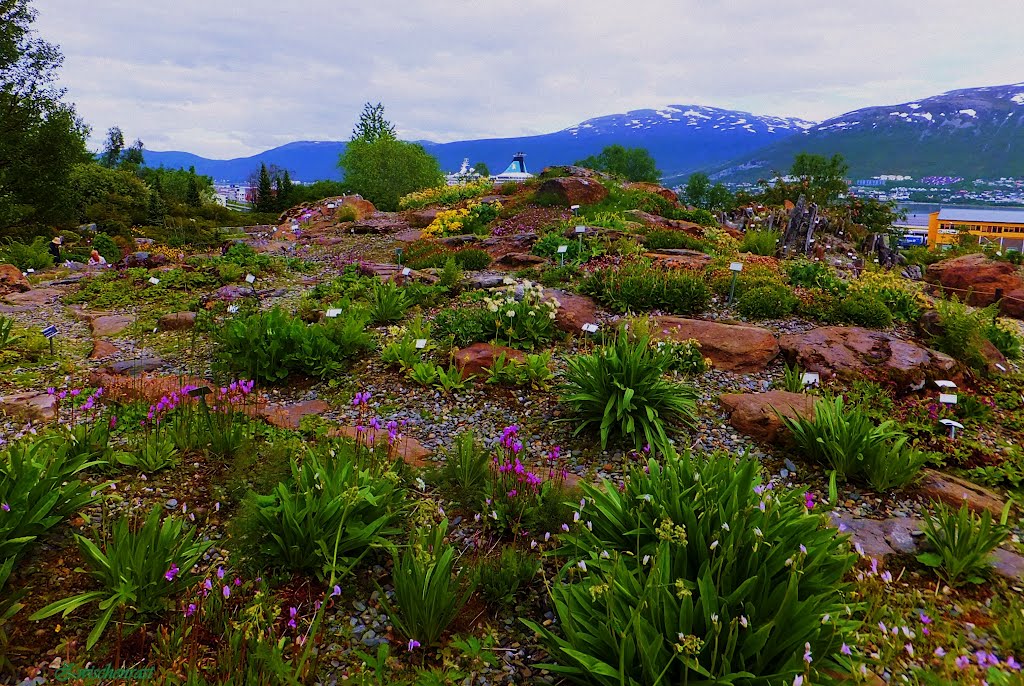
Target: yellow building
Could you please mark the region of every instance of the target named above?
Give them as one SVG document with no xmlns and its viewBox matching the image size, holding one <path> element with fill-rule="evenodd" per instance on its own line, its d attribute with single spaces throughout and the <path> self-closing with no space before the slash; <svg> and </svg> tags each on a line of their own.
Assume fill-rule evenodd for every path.
<svg viewBox="0 0 1024 686">
<path fill-rule="evenodd" d="M 977 238 L 979 244 L 997 243 L 1001 250 L 1016 250 L 1024 252 L 1024 209 L 942 209 L 929 215 L 928 244 L 932 248 L 956 243 L 961 233 L 967 233 Z"/>
</svg>

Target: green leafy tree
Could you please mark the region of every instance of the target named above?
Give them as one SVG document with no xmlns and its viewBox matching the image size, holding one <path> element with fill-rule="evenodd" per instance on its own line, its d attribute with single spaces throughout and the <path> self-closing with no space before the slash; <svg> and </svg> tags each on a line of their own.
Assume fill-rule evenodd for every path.
<svg viewBox="0 0 1024 686">
<path fill-rule="evenodd" d="M 689 177 L 682 193 L 682 197 L 686 203 L 695 207 L 705 209 L 708 205 L 712 184 L 707 174 L 701 173 L 694 173 Z"/>
<path fill-rule="evenodd" d="M 847 204 L 850 212 L 850 220 L 865 227 L 872 233 L 891 233 L 893 224 L 897 221 L 906 219 L 906 211 L 898 209 L 896 201 L 884 202 L 870 198 L 850 198 Z"/>
<path fill-rule="evenodd" d="M 100 228 L 112 233 L 123 232 L 132 225 L 145 223 L 149 219 L 150 199 L 150 190 L 145 183 L 130 172 L 118 169 L 109 169 L 92 161 L 74 166 L 69 177 L 70 195 L 75 218 L 78 222 L 95 222 Z"/>
<path fill-rule="evenodd" d="M 576 162 L 576 166 L 581 166 L 608 173 L 618 175 L 630 181 L 658 183 L 661 177 L 661 173 L 657 168 L 656 163 L 647 149 L 639 147 L 633 148 L 626 148 L 621 145 L 615 144 L 604 148 L 597 156 L 591 156 Z"/>
<path fill-rule="evenodd" d="M 353 138 L 339 158 L 339 166 L 345 174 L 345 185 L 372 202 L 380 209 L 388 211 L 397 210 L 401 196 L 424 188 L 440 186 L 443 182 L 443 176 L 438 161 L 419 144 L 401 141 L 396 138 L 394 126 L 383 118 L 383 106 L 367 104 L 353 132 Z"/>
<path fill-rule="evenodd" d="M 108 129 L 106 141 L 102 152 L 100 155 L 100 163 L 107 168 L 114 168 L 118 166 L 125 148 L 125 142 L 122 130 L 117 125 Z"/>
<path fill-rule="evenodd" d="M 67 194 L 70 173 L 73 166 L 87 158 L 85 139 L 88 129 L 77 116 L 72 105 L 63 102 L 64 91 L 55 86 L 56 75 L 63 59 L 58 47 L 37 36 L 30 28 L 37 15 L 29 0 L 0 0 L 0 229 L 18 225 L 29 227 L 33 224 L 63 223 L 71 220 L 72 209 Z"/>
<path fill-rule="evenodd" d="M 393 124 L 384 118 L 384 106 L 380 103 L 373 105 L 366 103 L 358 121 L 353 129 L 352 140 L 363 140 L 369 142 L 373 142 L 386 139 L 397 140 L 396 130 Z"/>
<path fill-rule="evenodd" d="M 194 208 L 198 208 L 202 206 L 202 196 L 200 191 L 198 179 L 193 165 L 189 170 L 189 174 L 186 200 L 186 204 Z"/>
<path fill-rule="evenodd" d="M 255 207 L 257 211 L 264 212 L 273 212 L 276 206 L 276 199 L 274 195 L 271 177 L 266 164 L 261 164 L 259 175 L 256 187 Z"/>
<path fill-rule="evenodd" d="M 121 155 L 119 164 L 119 168 L 137 173 L 144 163 L 143 143 L 140 139 L 136 139 L 131 146 L 125 149 Z"/>
<path fill-rule="evenodd" d="M 790 171 L 790 176 L 795 177 L 800 191 L 812 202 L 827 206 L 835 205 L 838 198 L 848 190 L 845 178 L 849 168 L 843 157 L 837 153 L 830 158 L 815 154 L 801 153 L 796 156 Z"/>
<path fill-rule="evenodd" d="M 479 174 L 484 177 L 489 177 L 491 174 L 488 165 L 484 162 L 480 161 L 472 165 L 472 168 Z"/>
<path fill-rule="evenodd" d="M 295 187 L 291 179 L 288 170 L 284 170 L 281 174 L 276 175 L 275 182 L 276 189 L 277 209 L 282 211 L 287 209 L 292 206 L 294 197 L 294 191 Z"/>
</svg>

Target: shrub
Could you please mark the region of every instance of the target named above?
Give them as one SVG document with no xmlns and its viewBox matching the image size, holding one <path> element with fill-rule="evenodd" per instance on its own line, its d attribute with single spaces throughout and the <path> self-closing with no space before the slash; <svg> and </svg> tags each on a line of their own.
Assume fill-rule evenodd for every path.
<svg viewBox="0 0 1024 686">
<path fill-rule="evenodd" d="M 986 369 L 988 362 L 983 352 L 986 340 L 992 341 L 986 335 L 999 340 L 1002 345 L 1007 346 L 1009 337 L 1003 339 L 1003 334 L 992 331 L 992 323 L 996 313 L 996 305 L 991 305 L 985 308 L 971 310 L 964 304 L 954 300 L 936 300 L 935 306 L 938 317 L 936 332 L 931 338 L 930 343 L 932 347 L 951 356 L 978 371 Z"/>
<path fill-rule="evenodd" d="M 575 238 L 567 238 L 559 232 L 552 232 L 544 235 L 535 243 L 532 249 L 532 253 L 559 262 L 558 248 L 563 245 L 567 247 L 563 258 L 566 264 L 575 263 L 583 263 L 590 259 L 594 253 L 590 240 L 579 241 Z"/>
<path fill-rule="evenodd" d="M 806 457 L 833 470 L 841 481 L 853 478 L 864 480 L 879 492 L 904 486 L 914 480 L 927 459 L 925 454 L 907 445 L 908 437 L 897 428 L 893 421 L 884 421 L 878 424 L 870 415 L 859 407 L 846 405 L 842 396 L 833 399 L 823 398 L 814 403 L 814 419 L 780 417 L 791 431 L 798 450 Z"/>
<path fill-rule="evenodd" d="M 1006 326 L 1000 322 L 990 322 L 984 327 L 983 332 L 984 337 L 995 346 L 994 347 L 1008 359 L 1013 360 L 1021 359 L 1022 355 L 1022 339 L 1014 330 Z"/>
<path fill-rule="evenodd" d="M 576 265 L 567 263 L 563 266 L 558 266 L 548 267 L 542 270 L 536 278 L 541 285 L 548 288 L 563 286 L 571 282 L 581 274 L 580 270 Z"/>
<path fill-rule="evenodd" d="M 366 331 L 367 315 L 351 307 L 338 317 L 324 320 L 322 324 L 307 325 L 296 317 L 290 316 L 277 306 L 268 311 L 231 319 L 218 331 L 216 357 L 219 368 L 241 372 L 245 377 L 268 383 L 280 382 L 294 371 L 320 378 L 326 378 L 336 375 L 343 369 L 342 362 L 372 348 L 372 340 Z"/>
<path fill-rule="evenodd" d="M 810 667 L 804 661 L 805 651 L 814 656 L 813 667 L 825 666 L 857 624 L 847 621 L 844 576 L 856 561 L 843 539 L 807 508 L 799 491 L 765 489 L 759 482 L 757 460 L 716 454 L 706 458 L 672 453 L 632 467 L 622 490 L 607 482 L 601 487 L 582 484 L 586 503 L 575 528 L 563 540 L 568 562 L 550 590 L 560 632 L 526 621 L 559 664 L 545 666 L 577 683 L 616 686 L 623 684 L 788 684 Z"/>
<path fill-rule="evenodd" d="M 486 251 L 478 248 L 466 247 L 455 250 L 440 243 L 428 241 L 417 241 L 406 248 L 403 260 L 404 264 L 414 269 L 442 268 L 449 258 L 454 258 L 457 265 L 466 271 L 476 271 L 484 269 L 491 264 L 492 259 Z"/>
<path fill-rule="evenodd" d="M 485 233 L 487 225 L 497 217 L 502 208 L 499 202 L 493 203 L 471 203 L 462 208 L 439 211 L 429 226 L 422 230 L 422 236 L 426 238 L 460 235 L 471 233 Z"/>
<path fill-rule="evenodd" d="M 322 458 L 312 451 L 307 454 L 301 465 L 293 457 L 290 480 L 278 484 L 269 495 L 253 497 L 257 520 L 264 531 L 263 550 L 267 557 L 290 570 L 314 572 L 320 578 L 345 576 L 369 551 L 400 531 L 395 525 L 403 510 L 405 494 L 390 466 L 382 473 L 358 466 L 351 447 L 345 445 L 340 453 Z"/>
<path fill-rule="evenodd" d="M 561 400 L 571 407 L 579 423 L 574 434 L 597 429 L 602 448 L 606 448 L 610 441 L 621 441 L 639 448 L 645 444 L 663 451 L 668 447 L 668 432 L 678 425 L 691 424 L 694 418 L 696 395 L 692 389 L 674 384 L 663 377 L 671 361 L 669 354 L 651 346 L 647 336 L 639 336 L 632 340 L 621 330 L 614 340 L 591 353 L 568 358 L 565 374 L 566 383 Z"/>
<path fill-rule="evenodd" d="M 744 237 L 739 246 L 739 251 L 756 255 L 765 256 L 771 256 L 775 255 L 778 243 L 781 238 L 781 232 L 772 230 L 750 230 L 745 233 Z"/>
<path fill-rule="evenodd" d="M 512 546 L 504 546 L 499 556 L 480 560 L 474 571 L 477 586 L 486 602 L 493 607 L 508 607 L 514 604 L 520 588 L 526 585 L 533 579 L 541 565 L 537 558 Z"/>
<path fill-rule="evenodd" d="M 591 295 L 604 305 L 617 312 L 661 310 L 677 314 L 695 314 L 704 311 L 710 302 L 710 291 L 702 276 L 696 273 L 677 270 L 663 270 L 654 268 L 642 262 L 595 270 L 580 283 L 581 292 Z"/>
<path fill-rule="evenodd" d="M 916 322 L 920 316 L 921 310 L 913 284 L 892 271 L 873 270 L 864 273 L 849 286 L 850 293 L 861 293 L 866 294 L 884 303 L 893 317 L 906 322 Z"/>
<path fill-rule="evenodd" d="M 455 549 L 444 541 L 448 526 L 448 519 L 428 531 L 418 530 L 410 547 L 400 554 L 393 553 L 392 581 L 395 593 L 391 601 L 380 589 L 381 602 L 396 629 L 409 639 L 417 641 L 426 649 L 434 646 L 468 600 L 474 589 L 470 574 L 464 568 L 455 573 L 458 560 Z"/>
<path fill-rule="evenodd" d="M 644 238 L 643 242 L 646 248 L 650 250 L 677 249 L 684 249 L 707 252 L 709 248 L 704 242 L 681 231 L 667 230 L 659 230 L 648 233 Z"/>
<path fill-rule="evenodd" d="M 490 339 L 490 333 L 494 327 L 492 313 L 482 307 L 467 307 L 463 306 L 441 310 L 436 316 L 433 323 L 439 337 L 452 338 L 454 346 L 463 347 L 476 342 L 483 342 Z"/>
<path fill-rule="evenodd" d="M 122 254 L 120 249 L 116 243 L 110 235 L 101 232 L 96 235 L 92 242 L 92 247 L 99 252 L 102 257 L 104 257 L 109 264 L 115 264 L 122 259 Z"/>
<path fill-rule="evenodd" d="M 0 263 L 10 263 L 24 271 L 30 268 L 36 270 L 47 268 L 53 265 L 53 258 L 48 249 L 49 241 L 44 237 L 37 237 L 29 244 L 11 240 L 0 246 Z"/>
<path fill-rule="evenodd" d="M 368 295 L 370 320 L 377 325 L 394 322 L 402 319 L 411 303 L 404 289 L 390 281 L 386 282 L 375 280 Z"/>
<path fill-rule="evenodd" d="M 886 304 L 877 297 L 869 293 L 861 291 L 850 293 L 840 301 L 836 309 L 836 316 L 841 320 L 855 325 L 869 328 L 882 329 L 890 327 L 893 322 L 892 313 Z"/>
<path fill-rule="evenodd" d="M 741 315 L 749 319 L 765 319 L 785 317 L 792 313 L 798 301 L 789 288 L 781 285 L 754 288 L 744 293 L 737 301 L 737 307 Z"/>
<path fill-rule="evenodd" d="M 826 324 L 832 324 L 841 320 L 838 311 L 840 297 L 832 292 L 816 288 L 811 290 L 803 289 L 797 290 L 795 294 L 798 300 L 795 312 L 800 316 Z"/>
<path fill-rule="evenodd" d="M 922 529 L 931 551 L 920 554 L 918 560 L 931 567 L 935 567 L 944 581 L 952 587 L 959 586 L 962 580 L 977 584 L 983 581 L 982 576 L 990 565 L 989 556 L 1005 539 L 1010 531 L 1005 522 L 1005 514 L 1001 523 L 993 524 L 991 513 L 986 510 L 979 516 L 971 512 L 965 502 L 957 511 L 937 502 L 933 502 L 935 515 L 924 518 Z"/>
<path fill-rule="evenodd" d="M 830 292 L 840 292 L 845 290 L 846 286 L 835 274 L 831 267 L 823 261 L 812 261 L 801 257 L 788 263 L 787 272 L 791 285 L 804 288 L 818 288 Z"/>
<path fill-rule="evenodd" d="M 140 529 L 134 531 L 127 517 L 122 517 L 115 522 L 108 538 L 92 541 L 80 535 L 75 534 L 81 554 L 89 568 L 88 572 L 101 589 L 86 592 L 52 603 L 31 616 L 30 620 L 40 620 L 59 613 L 64 617 L 85 605 L 98 602 L 102 613 L 88 636 L 86 647 L 90 650 L 103 634 L 116 612 L 124 613 L 128 617 L 151 618 L 174 606 L 170 599 L 195 583 L 199 578 L 190 571 L 214 542 L 198 540 L 196 529 L 186 529 L 182 519 L 170 515 L 161 523 L 160 518 L 162 507 L 153 507 Z"/>
</svg>

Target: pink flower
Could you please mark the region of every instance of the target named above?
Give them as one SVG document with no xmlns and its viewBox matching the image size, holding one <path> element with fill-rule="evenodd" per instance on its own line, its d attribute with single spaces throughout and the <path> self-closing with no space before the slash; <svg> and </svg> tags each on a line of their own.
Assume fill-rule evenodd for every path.
<svg viewBox="0 0 1024 686">
<path fill-rule="evenodd" d="M 11 509 L 8 503 L 4 503 L 0 504 L 0 509 L 1 509 L 5 512 L 9 512 Z"/>
<path fill-rule="evenodd" d="M 222 592 L 225 599 L 229 598 L 231 593 L 230 588 L 228 585 L 224 585 L 222 589 Z"/>
<path fill-rule="evenodd" d="M 188 607 L 185 612 L 185 616 L 187 617 L 191 617 L 195 612 L 197 608 L 197 606 L 193 603 L 194 604 L 189 604 Z"/>
<path fill-rule="evenodd" d="M 410 652 L 417 648 L 421 646 L 420 642 L 419 642 L 414 639 L 409 639 L 407 650 Z"/>
<path fill-rule="evenodd" d="M 843 643 L 840 650 L 841 654 L 846 655 L 848 656 L 852 654 L 852 651 L 849 646 L 845 643 Z"/>
</svg>

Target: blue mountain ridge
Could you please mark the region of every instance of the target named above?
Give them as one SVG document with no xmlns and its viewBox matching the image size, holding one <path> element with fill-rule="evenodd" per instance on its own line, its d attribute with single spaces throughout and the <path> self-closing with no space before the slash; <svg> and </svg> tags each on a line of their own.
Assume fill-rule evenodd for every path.
<svg viewBox="0 0 1024 686">
<path fill-rule="evenodd" d="M 465 157 L 472 163 L 485 162 L 494 174 L 504 169 L 516 152 L 525 152 L 528 170 L 536 172 L 549 165 L 570 163 L 601 151 L 605 146 L 617 144 L 648 149 L 667 177 L 682 176 L 695 171 L 715 167 L 790 137 L 815 124 L 797 119 L 754 115 L 749 113 L 710 107 L 675 105 L 657 109 L 646 109 L 595 118 L 554 133 L 523 137 L 470 140 L 442 143 L 418 141 L 439 160 L 443 170 L 456 171 Z M 337 166 L 338 157 L 345 150 L 345 143 L 334 141 L 297 141 L 252 156 L 227 160 L 213 160 L 185 152 L 144 151 L 147 166 L 173 168 L 195 166 L 197 173 L 211 176 L 216 182 L 243 183 L 264 163 L 288 170 L 295 180 L 309 182 L 321 179 L 341 180 L 342 176 Z"/>
</svg>

